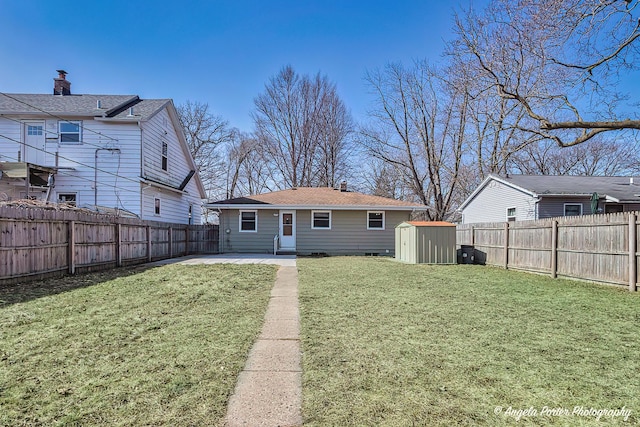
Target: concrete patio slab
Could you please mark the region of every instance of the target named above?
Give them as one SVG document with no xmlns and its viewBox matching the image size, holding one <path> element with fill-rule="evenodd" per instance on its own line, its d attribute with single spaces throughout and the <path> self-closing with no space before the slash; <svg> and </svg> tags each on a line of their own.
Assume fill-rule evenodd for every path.
<svg viewBox="0 0 640 427">
<path fill-rule="evenodd" d="M 183 257 L 169 259 L 153 262 L 146 265 L 163 265 L 177 263 L 185 265 L 210 264 L 228 263 L 233 264 L 267 264 L 294 267 L 296 266 L 296 255 L 281 255 L 259 254 L 216 254 L 214 255 L 191 255 Z"/>
</svg>

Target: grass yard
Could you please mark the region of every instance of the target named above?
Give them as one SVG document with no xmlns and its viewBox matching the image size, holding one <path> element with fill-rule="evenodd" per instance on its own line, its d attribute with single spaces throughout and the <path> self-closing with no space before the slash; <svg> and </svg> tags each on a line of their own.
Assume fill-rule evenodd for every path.
<svg viewBox="0 0 640 427">
<path fill-rule="evenodd" d="M 15 288 L 0 288 L 0 425 L 102 425 L 119 426 L 146 425 L 218 425 L 225 413 L 227 401 L 243 366 L 249 349 L 260 330 L 277 267 L 260 265 L 205 265 L 191 266 L 170 265 L 151 269 L 117 270 L 110 272 L 71 277 Z"/>
<path fill-rule="evenodd" d="M 479 266 L 420 266 L 397 263 L 389 259 L 336 257 L 298 260 L 303 354 L 303 415 L 308 426 L 537 425 L 633 425 L 640 423 L 640 297 L 625 290 Z M 618 409 L 623 407 L 632 411 L 627 419 L 589 416 L 589 409 Z M 538 413 L 519 416 L 516 411 L 532 408 Z M 558 409 L 558 415 L 544 413 L 545 407 Z M 585 411 L 572 415 L 576 406 L 583 406 Z"/>
</svg>

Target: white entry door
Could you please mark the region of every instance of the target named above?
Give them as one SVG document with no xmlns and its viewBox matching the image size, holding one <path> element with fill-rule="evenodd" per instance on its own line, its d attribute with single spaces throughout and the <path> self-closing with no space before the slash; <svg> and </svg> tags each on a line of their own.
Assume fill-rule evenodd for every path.
<svg viewBox="0 0 640 427">
<path fill-rule="evenodd" d="M 38 165 L 45 165 L 45 139 L 44 122 L 38 122 L 35 121 L 31 122 L 25 122 L 24 135 L 24 139 L 25 143 L 24 148 L 24 157 L 22 161 Z"/>
<path fill-rule="evenodd" d="M 279 229 L 280 247 L 283 249 L 287 249 L 294 250 L 296 246 L 295 211 L 280 211 L 279 219 L 280 223 Z"/>
</svg>

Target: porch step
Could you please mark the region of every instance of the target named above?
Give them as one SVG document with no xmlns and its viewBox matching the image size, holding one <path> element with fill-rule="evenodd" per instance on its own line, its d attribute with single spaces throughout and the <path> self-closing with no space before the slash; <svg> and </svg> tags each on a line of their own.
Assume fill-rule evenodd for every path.
<svg viewBox="0 0 640 427">
<path fill-rule="evenodd" d="M 276 255 L 295 255 L 297 254 L 295 250 L 286 250 L 282 249 L 284 250 L 278 250 L 276 253 Z"/>
</svg>

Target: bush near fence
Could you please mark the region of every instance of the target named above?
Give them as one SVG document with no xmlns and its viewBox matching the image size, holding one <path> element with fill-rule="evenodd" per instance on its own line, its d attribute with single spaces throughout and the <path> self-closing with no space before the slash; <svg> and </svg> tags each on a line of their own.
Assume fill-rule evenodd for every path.
<svg viewBox="0 0 640 427">
<path fill-rule="evenodd" d="M 218 225 L 197 225 L 175 224 L 104 215 L 78 210 L 62 210 L 0 206 L 0 284 L 8 284 L 33 279 L 107 269 L 119 266 L 136 264 L 186 255 L 218 252 Z"/>
<path fill-rule="evenodd" d="M 457 225 L 457 245 L 474 245 L 476 261 L 486 264 L 541 273 L 547 273 L 554 277 L 559 276 L 629 286 L 630 290 L 636 291 L 638 279 L 637 273 L 638 212 L 625 212 L 612 214 L 564 217 L 530 221 L 468 224 Z"/>
</svg>

